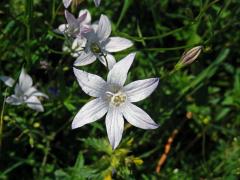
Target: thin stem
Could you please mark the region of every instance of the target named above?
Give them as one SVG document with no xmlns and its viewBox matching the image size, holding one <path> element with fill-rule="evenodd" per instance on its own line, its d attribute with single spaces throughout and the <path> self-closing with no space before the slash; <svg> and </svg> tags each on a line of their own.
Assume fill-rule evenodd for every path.
<svg viewBox="0 0 240 180">
<path fill-rule="evenodd" d="M 25 53 L 27 64 L 29 67 L 31 64 L 31 33 L 32 25 L 33 9 L 33 0 L 26 0 L 25 10 L 26 16 L 26 20 L 25 24 L 26 28 L 26 46 Z"/>
<path fill-rule="evenodd" d="M 170 72 L 166 74 L 161 77 L 160 76 L 160 80 L 161 80 L 165 79 L 169 77 L 179 70 L 179 69 L 174 68 L 174 69 L 170 71 Z"/>
<path fill-rule="evenodd" d="M 4 100 L 3 101 L 1 113 L 0 120 L 0 150 L 1 152 L 2 145 L 3 131 L 3 117 L 5 108 L 6 100 L 7 88 L 4 95 Z"/>
</svg>

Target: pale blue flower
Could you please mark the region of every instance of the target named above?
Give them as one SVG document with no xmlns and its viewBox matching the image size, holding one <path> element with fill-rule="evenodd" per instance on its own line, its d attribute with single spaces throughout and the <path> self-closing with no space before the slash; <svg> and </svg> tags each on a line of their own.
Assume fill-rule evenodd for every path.
<svg viewBox="0 0 240 180">
<path fill-rule="evenodd" d="M 92 28 L 93 30 L 91 31 L 86 35 L 87 41 L 83 51 L 79 52 L 79 56 L 74 63 L 74 66 L 82 66 L 87 65 L 92 63 L 97 59 L 99 59 L 106 67 L 107 65 L 110 70 L 116 62 L 115 58 L 111 54 L 111 53 L 116 52 L 118 52 L 126 49 L 132 46 L 133 44 L 131 41 L 125 38 L 117 37 L 109 37 L 111 33 L 111 23 L 107 16 L 103 15 L 102 14 L 99 21 L 97 24 L 93 24 Z"/>
<path fill-rule="evenodd" d="M 14 90 L 14 94 L 8 97 L 7 96 L 6 102 L 13 105 L 18 105 L 25 104 L 30 108 L 43 113 L 44 109 L 38 97 L 42 97 L 47 98 L 49 97 L 45 94 L 39 91 L 33 86 L 33 82 L 31 77 L 25 72 L 24 68 L 22 68 L 18 83 L 16 85 Z M 12 87 L 14 83 L 11 83 L 11 87 Z"/>
<path fill-rule="evenodd" d="M 100 119 L 107 113 L 105 121 L 108 137 L 113 149 L 117 147 L 121 141 L 124 127 L 124 118 L 131 124 L 139 128 L 146 129 L 156 129 L 158 126 L 145 111 L 144 111 L 132 103 L 137 102 L 142 100 L 148 97 L 155 90 L 158 85 L 159 79 L 157 78 L 153 78 L 142 80 L 136 81 L 124 86 L 125 82 L 127 78 L 127 74 L 134 59 L 136 53 L 132 53 L 120 61 L 116 63 L 110 71 L 107 77 L 107 81 L 96 75 L 88 73 L 84 71 L 74 68 L 74 73 L 77 78 L 79 84 L 84 92 L 89 95 L 95 98 L 83 106 L 77 114 L 74 119 L 72 123 L 72 128 L 74 129 L 95 121 Z"/>
</svg>

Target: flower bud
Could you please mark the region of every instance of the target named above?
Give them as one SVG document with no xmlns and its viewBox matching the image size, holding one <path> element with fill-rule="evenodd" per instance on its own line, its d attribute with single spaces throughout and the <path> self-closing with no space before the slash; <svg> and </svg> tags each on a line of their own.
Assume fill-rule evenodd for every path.
<svg viewBox="0 0 240 180">
<path fill-rule="evenodd" d="M 178 68 L 178 69 L 183 67 L 194 62 L 200 54 L 203 48 L 203 46 L 197 46 L 189 50 L 184 52 L 179 62 L 177 63 L 176 68 Z"/>
</svg>

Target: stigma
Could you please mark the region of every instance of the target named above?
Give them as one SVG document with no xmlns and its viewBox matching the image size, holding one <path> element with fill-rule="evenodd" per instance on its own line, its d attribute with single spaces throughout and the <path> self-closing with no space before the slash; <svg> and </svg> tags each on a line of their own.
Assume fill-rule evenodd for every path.
<svg viewBox="0 0 240 180">
<path fill-rule="evenodd" d="M 118 107 L 123 104 L 124 104 L 127 98 L 127 96 L 125 95 L 126 94 L 120 91 L 116 92 L 118 93 L 106 92 L 106 95 L 109 97 L 110 103 L 111 104 L 117 107 Z"/>
</svg>

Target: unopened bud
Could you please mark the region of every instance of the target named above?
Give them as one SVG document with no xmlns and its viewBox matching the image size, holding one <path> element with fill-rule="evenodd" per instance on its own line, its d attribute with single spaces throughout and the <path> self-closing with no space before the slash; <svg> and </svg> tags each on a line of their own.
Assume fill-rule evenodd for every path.
<svg viewBox="0 0 240 180">
<path fill-rule="evenodd" d="M 203 48 L 203 46 L 197 46 L 189 50 L 184 52 L 179 62 L 177 63 L 176 68 L 180 68 L 185 66 L 194 62 L 200 54 Z"/>
</svg>

